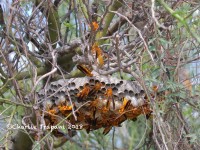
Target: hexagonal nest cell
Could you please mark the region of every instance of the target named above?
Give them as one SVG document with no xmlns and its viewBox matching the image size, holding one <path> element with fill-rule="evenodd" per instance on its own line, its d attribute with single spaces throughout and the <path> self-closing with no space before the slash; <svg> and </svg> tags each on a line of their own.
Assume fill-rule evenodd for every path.
<svg viewBox="0 0 200 150">
<path fill-rule="evenodd" d="M 50 84 L 45 91 L 43 89 L 37 93 L 39 101 L 43 103 L 44 117 L 46 125 L 56 125 L 62 119 L 66 119 L 64 120 L 72 125 L 79 125 L 82 127 L 78 129 L 86 129 L 87 132 L 101 128 L 105 128 L 103 133 L 105 134 L 108 133 L 113 126 L 120 126 L 121 123 L 128 119 L 134 120 L 141 114 L 150 114 L 151 110 L 148 103 L 144 98 L 144 92 L 141 87 L 137 82 L 133 81 L 120 80 L 114 77 L 100 76 L 94 76 L 96 77 L 91 77 L 73 78 L 65 80 L 59 80 Z"/>
</svg>

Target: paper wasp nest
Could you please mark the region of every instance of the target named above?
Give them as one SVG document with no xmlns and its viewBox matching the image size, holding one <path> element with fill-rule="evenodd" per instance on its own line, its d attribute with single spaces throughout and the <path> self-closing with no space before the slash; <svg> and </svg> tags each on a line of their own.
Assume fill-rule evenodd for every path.
<svg viewBox="0 0 200 150">
<path fill-rule="evenodd" d="M 112 126 L 120 126 L 121 123 L 128 119 L 135 119 L 141 114 L 149 114 L 151 111 L 144 97 L 144 92 L 141 87 L 137 82 L 131 81 L 121 80 L 114 77 L 98 76 L 93 77 L 72 78 L 65 80 L 60 80 L 51 83 L 45 91 L 43 90 L 38 93 L 38 97 L 40 101 L 43 101 L 43 106 L 46 113 L 45 115 L 46 119 L 46 124 L 54 125 L 59 122 L 60 118 L 64 118 L 69 116 L 66 121 L 73 125 L 79 125 L 88 132 L 94 130 L 101 128 L 105 128 L 104 134 L 108 133 Z M 74 114 L 69 115 L 72 111 L 74 109 Z"/>
</svg>

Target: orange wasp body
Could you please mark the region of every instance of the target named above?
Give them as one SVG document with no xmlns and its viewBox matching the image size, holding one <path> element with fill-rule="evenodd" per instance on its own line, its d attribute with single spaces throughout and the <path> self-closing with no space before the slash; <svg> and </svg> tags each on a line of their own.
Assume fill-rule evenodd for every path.
<svg viewBox="0 0 200 150">
<path fill-rule="evenodd" d="M 67 105 L 66 103 L 66 105 L 62 104 L 58 106 L 59 111 L 64 115 L 67 116 L 71 113 L 72 109 L 72 106 L 71 105 Z"/>
<path fill-rule="evenodd" d="M 85 85 L 83 89 L 77 94 L 78 100 L 78 101 L 82 100 L 87 97 L 90 91 L 90 87 L 87 85 Z"/>
<path fill-rule="evenodd" d="M 131 101 L 126 99 L 124 96 L 123 101 L 123 103 L 120 109 L 119 108 L 119 113 L 123 113 L 125 109 L 128 109 L 126 108 L 130 105 Z"/>
<path fill-rule="evenodd" d="M 77 65 L 77 68 L 87 76 L 92 77 L 94 75 L 90 72 L 92 71 L 90 70 L 84 65 Z"/>
<path fill-rule="evenodd" d="M 112 88 L 108 88 L 105 94 L 105 95 L 108 99 L 108 101 L 111 99 L 112 99 L 113 107 L 114 110 L 115 108 L 115 103 L 113 97 L 113 93 Z M 106 102 L 108 103 L 110 102 Z M 109 105 L 110 104 L 108 104 L 108 105 Z"/>
<path fill-rule="evenodd" d="M 97 31 L 99 27 L 98 23 L 94 21 L 94 22 L 91 23 L 91 27 L 93 31 Z"/>
<path fill-rule="evenodd" d="M 102 67 L 104 64 L 103 53 L 101 49 L 101 47 L 100 49 L 97 43 L 93 43 L 95 44 L 92 46 L 92 53 L 97 55 L 96 56 L 96 57 L 98 61 L 100 67 Z"/>
<path fill-rule="evenodd" d="M 55 115 L 57 114 L 57 111 L 54 109 L 51 109 L 47 110 L 47 112 L 45 116 L 45 120 L 46 124 L 50 124 L 53 125 L 57 123 L 57 119 Z"/>
<path fill-rule="evenodd" d="M 113 95 L 113 93 L 112 88 L 108 88 L 105 94 L 107 97 L 112 97 Z"/>
<path fill-rule="evenodd" d="M 45 118 L 45 124 L 48 125 L 57 125 L 59 121 L 58 120 L 55 115 L 57 114 L 57 111 L 54 109 L 49 109 L 47 112 L 47 114 L 49 115 L 45 116 L 44 120 Z M 54 129 L 52 132 L 55 137 L 60 137 L 65 135 L 59 131 L 57 130 L 59 129 Z"/>
<path fill-rule="evenodd" d="M 110 107 L 110 101 L 108 100 L 107 99 L 106 106 L 103 107 L 102 110 L 103 113 L 107 113 L 109 111 Z"/>
<path fill-rule="evenodd" d="M 98 102 L 99 104 L 99 99 L 96 99 L 92 101 L 91 100 L 89 108 L 93 109 L 91 108 L 97 108 Z"/>
<path fill-rule="evenodd" d="M 94 94 L 100 90 L 102 85 L 103 84 L 99 82 L 98 81 L 89 93 L 88 95 L 90 96 Z"/>
<path fill-rule="evenodd" d="M 96 54 L 98 62 L 101 68 L 104 64 L 104 61 L 101 49 L 97 51 L 96 50 Z"/>
</svg>

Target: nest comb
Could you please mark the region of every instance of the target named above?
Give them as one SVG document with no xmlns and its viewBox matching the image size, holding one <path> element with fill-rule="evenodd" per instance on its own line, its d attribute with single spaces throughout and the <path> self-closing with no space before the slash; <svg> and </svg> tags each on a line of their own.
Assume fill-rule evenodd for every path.
<svg viewBox="0 0 200 150">
<path fill-rule="evenodd" d="M 145 99 L 145 95 L 143 90 L 139 84 L 135 81 L 131 81 L 121 80 L 117 78 L 113 77 L 101 76 L 97 75 L 99 76 L 89 77 L 73 78 L 65 80 L 60 80 L 53 82 L 44 90 L 38 91 L 38 96 L 39 100 L 43 102 L 43 107 L 45 111 L 46 124 L 54 125 L 59 122 L 60 118 L 64 118 L 68 116 L 67 122 L 73 125 L 79 125 L 82 127 L 79 129 L 86 129 L 87 132 L 101 128 L 105 128 L 104 134 L 108 133 L 110 129 L 114 126 L 120 126 L 121 123 L 128 119 L 134 120 L 141 114 L 150 114 L 151 111 L 147 102 Z M 72 111 L 75 111 L 74 115 L 70 115 Z"/>
</svg>

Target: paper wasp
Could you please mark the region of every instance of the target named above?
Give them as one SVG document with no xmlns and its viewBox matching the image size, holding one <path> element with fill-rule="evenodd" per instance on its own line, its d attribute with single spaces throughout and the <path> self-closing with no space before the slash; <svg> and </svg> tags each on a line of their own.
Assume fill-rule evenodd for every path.
<svg viewBox="0 0 200 150">
<path fill-rule="evenodd" d="M 57 125 L 59 121 L 58 120 L 56 117 L 57 111 L 55 109 L 51 109 L 47 111 L 47 115 L 44 116 L 44 118 L 46 126 L 48 126 Z M 61 131 L 57 129 L 54 129 L 52 132 L 55 137 L 62 137 L 66 135 Z M 50 130 L 49 128 L 48 130 Z"/>
<path fill-rule="evenodd" d="M 87 76 L 92 77 L 94 75 L 90 72 L 92 71 L 88 69 L 85 65 L 79 65 L 81 64 L 77 65 L 77 68 Z"/>
<path fill-rule="evenodd" d="M 121 123 L 125 121 L 127 118 L 125 115 L 125 114 L 121 116 L 116 118 L 117 117 L 112 117 L 110 118 L 114 118 L 108 121 L 108 126 L 106 127 L 105 128 L 103 132 L 104 136 L 105 135 L 108 133 L 110 133 L 108 132 L 112 129 L 112 125 L 113 126 L 121 127 Z"/>
<path fill-rule="evenodd" d="M 112 88 L 108 88 L 105 94 L 105 95 L 108 99 L 108 102 L 111 98 L 112 99 L 113 107 L 114 110 L 115 108 L 115 103 L 113 97 L 113 92 Z"/>
<path fill-rule="evenodd" d="M 102 51 L 97 51 L 96 53 L 98 62 L 101 68 L 104 64 L 104 61 L 102 53 Z"/>
<path fill-rule="evenodd" d="M 101 89 L 102 83 L 98 82 L 97 82 L 88 94 L 89 96 L 93 95 Z"/>
<path fill-rule="evenodd" d="M 101 49 L 98 45 L 99 44 L 95 43 L 94 44 L 92 47 L 92 53 L 95 54 L 96 54 L 96 59 L 97 59 L 100 66 L 101 68 L 104 64 L 103 53 Z"/>
<path fill-rule="evenodd" d="M 104 135 L 108 134 L 109 132 L 112 128 L 112 126 L 108 126 L 107 128 L 106 126 L 103 132 Z"/>
<path fill-rule="evenodd" d="M 99 102 L 99 99 L 96 99 L 90 102 L 89 110 L 90 109 L 91 109 L 95 107 L 96 108 Z"/>
<path fill-rule="evenodd" d="M 124 96 L 123 101 L 123 103 L 120 109 L 119 108 L 119 113 L 123 113 L 124 111 L 125 110 L 126 110 L 131 103 L 131 100 L 127 100 Z"/>
<path fill-rule="evenodd" d="M 107 100 L 106 104 L 107 105 L 102 108 L 103 113 L 105 113 L 109 111 L 110 109 L 110 102 L 111 101 Z"/>
<path fill-rule="evenodd" d="M 127 118 L 125 114 L 121 115 L 112 120 L 112 124 L 110 125 L 115 126 L 121 127 L 121 123 L 125 121 L 126 119 L 127 121 Z"/>
<path fill-rule="evenodd" d="M 65 104 L 67 105 L 62 104 L 58 106 L 59 111 L 64 115 L 67 116 L 71 113 L 72 109 L 73 106 L 69 105 Z"/>
<path fill-rule="evenodd" d="M 52 108 L 52 109 L 47 110 L 47 113 L 46 111 L 44 116 L 45 124 L 46 124 L 49 125 L 47 124 L 54 125 L 58 123 L 58 121 L 56 115 L 58 113 L 57 110 Z"/>
<path fill-rule="evenodd" d="M 86 132 L 89 133 L 91 129 L 95 128 L 97 124 L 97 119 L 99 118 L 93 118 L 94 117 L 96 116 L 93 116 L 95 114 L 92 114 L 92 118 L 91 117 L 90 115 L 86 115 L 85 118 L 86 123 L 88 124 L 86 128 Z"/>
<path fill-rule="evenodd" d="M 92 118 L 95 119 L 95 117 L 97 109 L 98 106 L 97 106 L 99 102 L 99 101 L 100 100 L 96 99 L 92 101 L 91 102 L 89 108 L 89 109 L 92 113 Z"/>
<path fill-rule="evenodd" d="M 91 23 L 91 27 L 93 31 L 97 31 L 99 27 L 98 23 L 94 21 L 94 22 Z"/>
<path fill-rule="evenodd" d="M 84 85 L 84 88 L 77 94 L 78 100 L 79 101 L 80 101 L 86 98 L 88 95 L 90 91 L 90 89 L 89 85 Z"/>
</svg>

